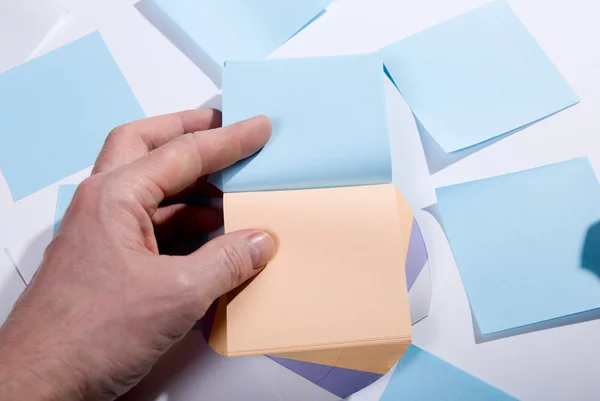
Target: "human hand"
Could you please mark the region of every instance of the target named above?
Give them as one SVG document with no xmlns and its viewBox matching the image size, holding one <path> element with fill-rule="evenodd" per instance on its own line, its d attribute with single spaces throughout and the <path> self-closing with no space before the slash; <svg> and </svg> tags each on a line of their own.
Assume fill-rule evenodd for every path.
<svg viewBox="0 0 600 401">
<path fill-rule="evenodd" d="M 91 176 L 80 184 L 54 239 L 47 249 L 41 266 L 0 331 L 0 400 L 47 400 L 114 399 L 136 384 L 149 370 L 154 362 L 201 318 L 214 300 L 256 274 L 274 254 L 274 243 L 269 235 L 259 230 L 245 230 L 218 237 L 186 256 L 159 255 L 158 240 L 182 241 L 186 236 L 214 230 L 221 225 L 220 212 L 211 208 L 186 204 L 190 196 L 207 188 L 206 176 L 258 151 L 270 137 L 271 123 L 266 117 L 257 117 L 220 129 L 220 113 L 213 110 L 194 110 L 137 121 L 117 128 L 110 133 L 100 154 Z"/>
</svg>

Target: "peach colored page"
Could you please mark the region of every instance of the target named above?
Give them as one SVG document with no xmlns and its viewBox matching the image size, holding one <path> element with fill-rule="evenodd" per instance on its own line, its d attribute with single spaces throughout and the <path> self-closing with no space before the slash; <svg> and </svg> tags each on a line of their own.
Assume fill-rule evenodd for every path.
<svg viewBox="0 0 600 401">
<path fill-rule="evenodd" d="M 277 235 L 279 246 L 277 255 L 259 276 L 228 303 L 227 310 L 227 338 L 229 355 L 284 352 L 294 350 L 331 348 L 343 345 L 366 345 L 372 342 L 410 337 L 410 323 L 404 266 L 409 230 L 413 217 L 408 207 L 399 208 L 395 187 L 391 184 L 321 189 L 224 194 L 225 228 L 227 232 L 245 228 L 262 228 Z"/>
</svg>

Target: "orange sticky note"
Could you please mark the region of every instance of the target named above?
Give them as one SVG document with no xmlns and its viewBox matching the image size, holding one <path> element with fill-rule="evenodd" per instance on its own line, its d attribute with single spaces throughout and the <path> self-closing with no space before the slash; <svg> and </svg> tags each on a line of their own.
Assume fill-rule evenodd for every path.
<svg viewBox="0 0 600 401">
<path fill-rule="evenodd" d="M 362 186 L 300 190 L 230 193 L 224 194 L 225 232 L 248 228 L 264 229 L 273 234 L 278 242 L 278 253 L 262 272 L 241 289 L 222 298 L 210 339 L 211 347 L 227 356 L 267 354 L 322 364 L 385 374 L 405 352 L 411 341 L 411 327 L 404 269 L 413 216 L 407 204 L 392 184 Z"/>
</svg>

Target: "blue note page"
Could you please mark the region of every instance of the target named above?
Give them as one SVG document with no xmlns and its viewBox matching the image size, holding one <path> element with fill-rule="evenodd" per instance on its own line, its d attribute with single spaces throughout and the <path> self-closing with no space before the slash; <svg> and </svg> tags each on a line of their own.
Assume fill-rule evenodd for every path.
<svg viewBox="0 0 600 401">
<path fill-rule="evenodd" d="M 517 401 L 513 397 L 430 354 L 415 345 L 411 345 L 398 363 L 386 388 L 379 401 L 465 401 L 469 400 L 502 401 Z"/>
<path fill-rule="evenodd" d="M 380 57 L 374 53 L 365 55 L 300 59 L 227 62 L 224 70 L 223 83 L 223 123 L 227 125 L 258 115 L 265 115 L 271 118 L 273 125 L 272 137 L 259 153 L 223 171 L 221 187 L 226 192 L 316 188 L 391 183 L 391 164 L 383 87 L 383 67 Z"/>
<path fill-rule="evenodd" d="M 2 126 L 0 133 L 0 167 L 15 200 L 19 199 L 93 164 L 109 131 L 118 125 L 144 117 L 144 113 L 98 32 L 95 32 L 0 75 L 0 119 Z"/>
<path fill-rule="evenodd" d="M 578 102 L 577 96 L 509 6 L 505 0 L 496 0 L 457 17 L 403 39 L 382 49 L 385 65 L 395 84 L 422 125 L 446 153 L 464 149 L 517 129 L 548 116 Z"/>
<path fill-rule="evenodd" d="M 262 59 L 284 43 L 323 12 L 331 0 L 307 0 L 297 1 L 261 0 L 143 0 L 150 6 L 167 18 L 170 32 L 177 33 L 180 40 L 196 47 L 217 65 L 222 66 L 225 61 L 232 59 Z M 186 50 L 192 51 L 185 43 Z"/>
<path fill-rule="evenodd" d="M 587 158 L 579 158 L 534 169 L 438 189 L 437 194 L 441 217 L 474 315 L 482 334 L 490 334 L 592 310 L 600 307 L 600 252 L 598 230 L 600 219 L 600 186 Z"/>
</svg>

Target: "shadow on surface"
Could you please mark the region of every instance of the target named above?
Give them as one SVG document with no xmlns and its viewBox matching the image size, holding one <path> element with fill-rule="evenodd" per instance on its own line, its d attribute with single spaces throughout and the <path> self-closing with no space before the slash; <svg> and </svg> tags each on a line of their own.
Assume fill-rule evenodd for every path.
<svg viewBox="0 0 600 401">
<path fill-rule="evenodd" d="M 201 333 L 191 331 L 181 340 L 165 353 L 153 367 L 148 375 L 143 378 L 140 383 L 118 399 L 122 401 L 145 400 L 160 400 L 159 396 L 164 393 L 169 387 L 188 366 L 198 363 L 198 358 L 202 358 L 204 354 L 211 351 L 201 337 Z M 180 400 L 184 397 L 177 397 L 177 395 L 169 394 L 167 399 L 174 400 Z"/>
<path fill-rule="evenodd" d="M 222 95 L 223 94 L 219 93 L 212 97 L 208 100 L 197 107 L 199 109 L 204 109 L 208 108 L 215 109 L 221 111 L 222 111 Z"/>
<path fill-rule="evenodd" d="M 434 219 L 438 222 L 442 229 L 445 235 L 447 236 L 443 223 L 441 216 L 441 212 L 438 203 L 436 203 L 423 208 L 422 210 L 428 213 L 434 217 Z"/>
<path fill-rule="evenodd" d="M 593 273 L 600 279 L 600 220 L 589 227 L 584 242 L 581 257 L 581 267 Z"/>
<path fill-rule="evenodd" d="M 512 134 L 517 131 L 513 131 L 500 136 L 496 137 L 477 145 L 450 153 L 446 153 L 435 140 L 422 124 L 417 117 L 413 115 L 414 119 L 415 119 L 421 140 L 426 157 L 427 162 L 430 173 L 434 174 L 455 163 L 487 147 Z"/>
<path fill-rule="evenodd" d="M 471 309 L 471 314 L 473 322 L 475 343 L 478 344 L 528 333 L 544 330 L 556 328 L 569 325 L 576 324 L 598 319 L 600 318 L 600 308 L 592 310 L 554 319 L 549 320 L 499 332 L 484 335 L 481 332 L 477 323 L 476 319 Z"/>
</svg>

